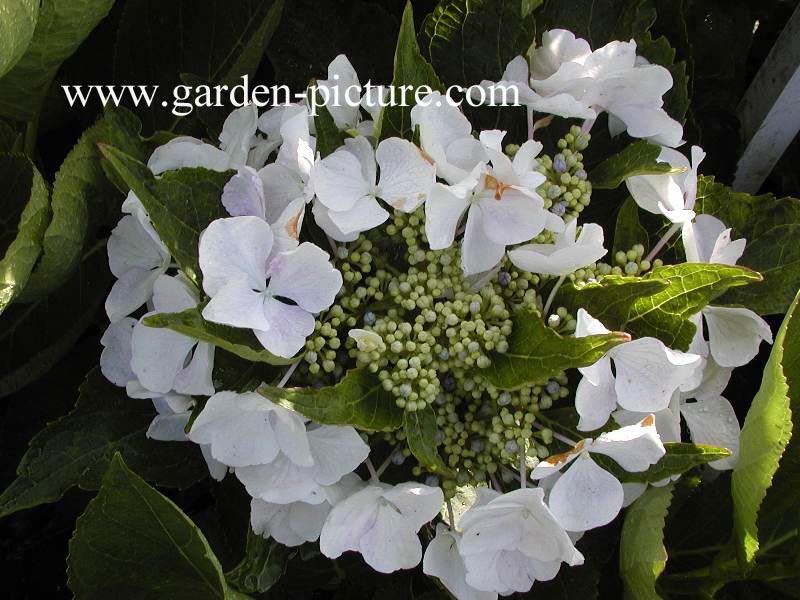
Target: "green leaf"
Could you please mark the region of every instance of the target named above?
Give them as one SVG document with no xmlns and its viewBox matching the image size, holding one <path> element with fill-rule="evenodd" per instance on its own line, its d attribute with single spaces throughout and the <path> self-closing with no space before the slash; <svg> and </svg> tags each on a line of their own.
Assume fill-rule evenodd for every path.
<svg viewBox="0 0 800 600">
<path fill-rule="evenodd" d="M 729 292 L 721 299 L 724 303 L 745 305 L 761 314 L 782 314 L 788 309 L 800 284 L 800 246 L 796 242 L 800 233 L 800 200 L 791 197 L 776 198 L 770 194 L 754 196 L 744 193 L 738 193 L 708 177 L 700 177 L 698 187 L 696 210 L 716 217 L 733 230 L 734 237 L 744 237 L 747 241 L 745 252 L 738 262 L 764 274 L 764 281 L 760 284 Z"/>
<path fill-rule="evenodd" d="M 483 79 L 499 80 L 508 63 L 516 56 L 524 53 L 533 42 L 535 29 L 532 13 L 523 18 L 521 0 L 499 2 L 492 0 L 442 0 L 426 18 L 420 31 L 420 43 L 442 81 L 448 85 L 459 84 L 467 86 L 477 84 Z"/>
<path fill-rule="evenodd" d="M 0 121 L 0 153 L 12 153 L 21 149 L 21 145 L 18 149 L 17 146 L 20 142 L 22 136 L 10 125 L 4 121 Z"/>
<path fill-rule="evenodd" d="M 423 409 L 415 411 L 404 411 L 404 426 L 408 447 L 421 466 L 432 473 L 454 477 L 455 473 L 444 463 L 437 450 L 436 438 L 438 431 L 435 412 L 428 406 Z"/>
<path fill-rule="evenodd" d="M 39 0 L 11 0 L 3 2 L 2 19 L 0 19 L 0 79 L 9 71 L 23 55 L 32 39 L 39 13 L 40 5 Z"/>
<path fill-rule="evenodd" d="M 128 468 L 120 455 L 115 454 L 104 476 L 101 489 L 78 520 L 69 546 L 68 567 L 68 585 L 78 600 L 113 596 L 122 598 L 153 597 L 194 600 L 226 598 L 227 588 L 220 565 L 202 532 L 177 505 L 154 489 Z"/>
<path fill-rule="evenodd" d="M 241 592 L 247 594 L 258 594 L 267 592 L 284 574 L 293 550 L 271 539 L 267 539 L 255 533 L 248 527 L 245 554 L 241 561 L 230 571 L 225 574 L 227 582 Z"/>
<path fill-rule="evenodd" d="M 403 425 L 404 411 L 397 406 L 394 396 L 389 392 L 385 391 L 378 377 L 364 368 L 350 370 L 337 385 L 320 388 L 280 388 L 272 386 L 262 386 L 258 391 L 273 402 L 298 412 L 317 423 L 335 425 L 350 425 L 366 431 L 388 431 L 397 429 Z"/>
<path fill-rule="evenodd" d="M 626 252 L 631 249 L 634 245 L 639 244 L 643 245 L 646 253 L 649 247 L 649 235 L 647 230 L 641 223 L 639 216 L 639 208 L 633 198 L 628 197 L 621 207 L 617 215 L 616 223 L 613 241 L 613 248 L 611 254 L 613 256 L 620 251 Z"/>
<path fill-rule="evenodd" d="M 394 59 L 394 68 L 392 86 L 398 90 L 403 86 L 409 86 L 406 98 L 411 98 L 418 88 L 426 86 L 433 91 L 437 90 L 442 91 L 443 87 L 433 68 L 422 55 L 418 44 L 414 26 L 412 3 L 407 2 L 403 14 Z M 408 107 L 398 103 L 387 106 L 383 109 L 376 125 L 376 135 L 380 140 L 395 136 L 411 140 L 413 136 L 410 113 L 413 103 L 407 101 Z"/>
<path fill-rule="evenodd" d="M 566 369 L 584 367 L 592 364 L 598 360 L 609 350 L 619 344 L 629 340 L 629 335 L 617 332 L 601 335 L 594 335 L 581 338 L 561 336 L 543 322 L 539 314 L 524 310 L 512 316 L 514 324 L 510 338 L 508 351 L 502 354 L 494 352 L 491 356 L 491 365 L 481 371 L 491 384 L 501 389 L 515 389 L 524 385 L 545 383 L 549 379 L 557 376 Z"/>
<path fill-rule="evenodd" d="M 106 114 L 84 133 L 65 159 L 55 176 L 51 203 L 53 216 L 43 238 L 43 253 L 20 300 L 25 302 L 37 299 L 64 284 L 79 264 L 87 237 L 101 226 L 110 225 L 119 219 L 122 197 L 106 176 L 101 164 L 101 157 L 97 143 L 110 143 L 141 160 L 147 160 L 147 148 L 139 136 L 140 125 L 136 117 L 124 109 L 108 109 Z"/>
<path fill-rule="evenodd" d="M 108 291 L 111 278 L 106 250 L 106 240 L 101 240 L 86 250 L 76 271 L 67 283 L 51 294 L 29 304 L 13 303 L 3 315 L 3 326 L 0 330 L 0 355 L 7 357 L 0 367 L 0 398 L 8 396 L 45 374 L 65 356 L 95 319 Z"/>
<path fill-rule="evenodd" d="M 651 0 L 574 0 L 567 2 L 560 0 L 545 0 L 544 5 L 536 12 L 537 30 L 542 31 L 557 28 L 567 29 L 579 37 L 587 39 L 592 49 L 596 49 L 613 40 L 629 40 L 648 30 L 656 18 L 656 12 Z"/>
<path fill-rule="evenodd" d="M 657 162 L 662 148 L 645 140 L 641 140 L 627 146 L 621 151 L 605 160 L 592 170 L 589 176 L 593 188 L 600 189 L 615 189 L 630 177 L 644 175 L 657 175 L 683 172 L 686 168 L 673 168 L 668 162 Z"/>
<path fill-rule="evenodd" d="M 600 282 L 587 284 L 581 287 L 563 286 L 557 297 L 558 303 L 571 309 L 583 308 L 610 329 L 627 332 L 636 338 L 649 336 L 658 338 L 669 347 L 686 351 L 695 332 L 695 325 L 688 319 L 732 287 L 760 281 L 761 275 L 744 267 L 699 263 L 686 263 L 676 265 L 657 267 L 641 278 L 604 277 Z M 655 284 L 663 289 L 653 292 L 648 290 L 647 284 Z M 613 288 L 615 292 L 606 292 L 606 288 Z"/>
<path fill-rule="evenodd" d="M 338 129 L 332 116 L 324 104 L 324 98 L 321 92 L 314 87 L 310 87 L 307 93 L 309 95 L 315 92 L 315 98 L 313 103 L 309 97 L 309 105 L 316 106 L 316 113 L 314 116 L 314 121 L 316 136 L 316 150 L 323 159 L 344 144 L 345 134 Z M 311 85 L 315 86 L 315 81 L 312 80 Z"/>
<path fill-rule="evenodd" d="M 41 243 L 51 215 L 49 195 L 47 186 L 36 168 L 29 159 L 22 155 L 0 154 L 0 179 L 4 188 L 2 198 L 3 227 L 0 231 L 0 249 L 6 252 L 0 263 L 0 313 L 1 315 L 13 300 L 22 292 L 41 253 Z"/>
<path fill-rule="evenodd" d="M 229 216 L 221 202 L 223 188 L 232 175 L 233 171 L 218 172 L 200 168 L 186 168 L 168 172 L 156 179 L 146 165 L 114 147 L 101 145 L 101 151 L 115 171 L 135 193 L 147 211 L 159 236 L 186 275 L 200 288 L 201 273 L 198 261 L 198 249 L 200 233 L 215 219 Z"/>
<path fill-rule="evenodd" d="M 261 362 L 274 365 L 290 365 L 294 360 L 278 357 L 265 350 L 251 330 L 236 328 L 209 322 L 202 318 L 201 310 L 194 308 L 178 313 L 159 313 L 145 317 L 144 324 L 151 327 L 167 328 L 201 341 L 210 343 L 249 361 L 256 362 Z"/>
<path fill-rule="evenodd" d="M 192 75 L 192 83 L 201 82 L 211 86 L 242 84 L 241 77 L 245 75 L 253 76 L 263 56 L 264 50 L 281 17 L 284 0 L 241 0 L 234 2 L 211 0 L 200 2 L 192 0 L 173 0 L 169 2 L 127 2 L 119 24 L 114 59 L 115 83 L 158 85 L 160 89 L 171 94 L 183 74 Z M 141 105 L 135 108 L 147 132 L 162 129 L 173 130 L 181 119 L 172 113 L 172 106 L 163 107 L 159 101 L 149 106 Z M 221 124 L 219 111 L 201 111 L 214 130 Z M 229 96 L 229 91 L 224 91 L 223 100 Z"/>
<path fill-rule="evenodd" d="M 679 475 L 704 464 L 729 457 L 731 453 L 727 449 L 713 446 L 668 442 L 663 444 L 666 450 L 666 454 L 646 471 L 633 473 L 624 470 L 612 459 L 604 455 L 592 454 L 593 460 L 616 476 L 621 481 L 625 483 L 655 483 L 674 476 Z"/>
<path fill-rule="evenodd" d="M 673 484 L 662 487 L 650 487 L 626 512 L 620 540 L 620 574 L 623 580 L 626 600 L 660 600 L 661 596 L 656 591 L 656 581 L 666 566 L 667 552 L 664 546 L 664 525 L 672 498 Z"/>
<path fill-rule="evenodd" d="M 0 79 L 0 115 L 21 121 L 29 121 L 37 116 L 51 82 L 63 61 L 73 54 L 93 29 L 106 15 L 113 4 L 113 0 L 72 0 L 65 2 L 58 0 L 43 0 L 30 44 L 11 70 Z"/>
<path fill-rule="evenodd" d="M 124 390 L 113 385 L 96 368 L 90 371 L 81 387 L 75 408 L 68 414 L 49 424 L 33 438 L 17 469 L 17 477 L 0 496 L 0 517 L 34 506 L 58 501 L 74 485 L 89 491 L 100 487 L 102 477 L 115 453 L 121 452 L 134 467 L 148 480 L 166 487 L 185 488 L 207 475 L 207 468 L 198 449 L 187 443 L 154 441 L 146 437 L 147 430 L 156 414 L 149 401 L 129 399 Z"/>
<path fill-rule="evenodd" d="M 764 372 L 760 388 L 753 400 L 744 422 L 740 438 L 739 459 L 732 473 L 731 488 L 734 510 L 734 522 L 733 541 L 739 563 L 743 568 L 752 567 L 760 544 L 758 522 L 759 512 L 787 447 L 794 433 L 795 422 L 800 411 L 800 326 L 794 316 L 800 297 L 798 293 L 777 335 Z"/>
</svg>

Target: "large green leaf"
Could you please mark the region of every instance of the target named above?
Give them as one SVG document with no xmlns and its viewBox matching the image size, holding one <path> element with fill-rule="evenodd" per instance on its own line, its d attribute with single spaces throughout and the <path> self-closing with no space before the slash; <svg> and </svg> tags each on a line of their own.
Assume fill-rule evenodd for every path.
<svg viewBox="0 0 800 600">
<path fill-rule="evenodd" d="M 514 57 L 525 52 L 533 42 L 534 32 L 533 15 L 522 16 L 523 2 L 519 0 L 511 0 L 500 2 L 489 0 L 442 0 L 426 18 L 420 31 L 420 43 L 443 82 L 449 85 L 458 84 L 467 86 L 480 83 L 484 79 L 498 81 L 507 65 Z"/>
<path fill-rule="evenodd" d="M 201 273 L 198 261 L 198 247 L 200 234 L 213 220 L 229 216 L 221 202 L 223 188 L 232 175 L 232 171 L 219 172 L 200 168 L 187 168 L 167 172 L 157 180 L 146 165 L 116 148 L 103 145 L 100 149 L 115 171 L 135 193 L 147 211 L 158 234 L 184 272 L 200 288 Z"/>
<path fill-rule="evenodd" d="M 421 86 L 426 86 L 432 90 L 443 90 L 442 84 L 433 68 L 422 55 L 418 44 L 414 27 L 413 10 L 409 1 L 404 10 L 394 58 L 394 68 L 392 86 L 398 90 L 402 86 L 410 86 L 407 98 L 411 98 Z M 410 140 L 413 136 L 413 130 L 411 124 L 411 105 L 402 106 L 400 102 L 384 107 L 376 126 L 379 139 L 383 139 L 394 136 L 402 137 Z"/>
<path fill-rule="evenodd" d="M 605 160 L 592 170 L 589 177 L 593 188 L 602 189 L 613 189 L 618 187 L 622 182 L 631 177 L 642 175 L 656 175 L 683 172 L 684 168 L 673 168 L 669 163 L 656 161 L 661 151 L 661 147 L 642 139 L 627 146 L 621 151 Z"/>
<path fill-rule="evenodd" d="M 575 310 L 582 307 L 610 329 L 628 332 L 635 337 L 656 337 L 669 346 L 681 350 L 687 350 L 697 327 L 688 319 L 730 288 L 760 281 L 762 276 L 750 269 L 733 266 L 699 263 L 685 263 L 655 268 L 642 278 L 629 278 L 605 277 L 598 283 L 591 283 L 580 287 L 564 286 L 557 297 L 558 303 Z M 656 284 L 663 289 L 654 293 L 646 293 L 646 284 Z M 607 288 L 613 288 L 615 292 L 607 292 Z"/>
<path fill-rule="evenodd" d="M 592 454 L 592 458 L 599 464 L 612 473 L 621 481 L 627 483 L 656 483 L 671 477 L 682 474 L 694 468 L 711 462 L 729 457 L 731 453 L 725 448 L 687 443 L 668 442 L 663 444 L 667 452 L 659 461 L 644 472 L 629 472 L 624 470 L 612 459 L 604 455 Z"/>
<path fill-rule="evenodd" d="M 3 0 L 0 22 L 0 78 L 11 69 L 22 56 L 27 48 L 33 36 L 39 13 L 40 5 L 39 0 Z"/>
<path fill-rule="evenodd" d="M 94 320 L 105 298 L 110 285 L 111 275 L 109 271 L 105 240 L 101 240 L 85 250 L 77 269 L 67 283 L 53 293 L 28 304 L 15 303 L 9 307 L 3 316 L 3 326 L 0 330 L 0 354 L 6 358 L 0 366 L 0 398 L 10 395 L 45 374 L 66 355 Z"/>
<path fill-rule="evenodd" d="M 350 370 L 337 385 L 320 388 L 281 388 L 265 385 L 257 391 L 272 401 L 302 414 L 317 423 L 335 425 L 351 425 L 362 430 L 373 431 L 387 431 L 397 429 L 403 425 L 404 411 L 397 406 L 394 396 L 389 392 L 385 391 L 379 379 L 365 368 Z"/>
<path fill-rule="evenodd" d="M 4 256 L 0 262 L 0 315 L 9 305 L 25 288 L 35 264 L 41 253 L 41 243 L 51 215 L 49 195 L 47 186 L 36 168 L 29 159 L 21 155 L 0 154 L 0 176 L 4 189 L 0 206 L 3 214 L 2 225 L 0 225 L 0 251 L 4 251 Z"/>
<path fill-rule="evenodd" d="M 79 46 L 94 28 L 106 15 L 113 4 L 113 0 L 71 0 L 67 2 L 56 0 L 43 0 L 41 6 L 32 39 L 25 52 L 10 71 L 0 80 L 0 115 L 16 120 L 25 121 L 33 119 L 38 115 L 45 95 L 61 63 L 75 52 Z"/>
<path fill-rule="evenodd" d="M 291 364 L 292 360 L 278 357 L 265 350 L 251 330 L 235 328 L 210 322 L 204 320 L 199 309 L 189 309 L 180 313 L 160 313 L 148 316 L 143 320 L 144 324 L 151 327 L 168 328 L 193 338 L 213 344 L 249 361 L 265 363 L 275 365 L 284 365 Z"/>
<path fill-rule="evenodd" d="M 230 571 L 225 574 L 226 581 L 244 594 L 262 594 L 266 592 L 284 575 L 289 560 L 293 553 L 292 549 L 279 543 L 272 539 L 267 539 L 255 533 L 248 527 L 245 554 L 241 561 Z"/>
<path fill-rule="evenodd" d="M 494 385 L 501 389 L 514 389 L 524 385 L 545 383 L 549 379 L 558 375 L 566 369 L 584 367 L 592 364 L 601 358 L 611 348 L 630 339 L 626 334 L 617 332 L 580 338 L 562 336 L 546 325 L 538 314 L 528 311 L 520 311 L 513 316 L 514 327 L 510 337 L 508 351 L 502 354 L 494 352 L 491 356 L 491 365 L 480 372 Z"/>
<path fill-rule="evenodd" d="M 672 498 L 673 484 L 662 487 L 651 487 L 627 510 L 621 534 L 620 549 L 620 572 L 624 584 L 626 600 L 657 600 L 661 598 L 655 587 L 656 581 L 666 566 L 667 552 L 664 546 L 664 525 Z"/>
<path fill-rule="evenodd" d="M 43 253 L 20 300 L 28 301 L 37 299 L 65 283 L 78 265 L 87 237 L 100 226 L 109 225 L 119 219 L 122 197 L 106 176 L 101 164 L 101 157 L 97 143 L 109 143 L 142 161 L 147 159 L 147 147 L 139 136 L 140 124 L 134 115 L 123 109 L 109 109 L 103 117 L 85 132 L 67 156 L 55 176 L 51 204 L 53 216 L 43 238 Z"/>
<path fill-rule="evenodd" d="M 49 424 L 33 438 L 17 469 L 17 477 L 0 496 L 0 516 L 5 516 L 22 509 L 57 501 L 74 485 L 87 490 L 97 490 L 100 486 L 102 477 L 116 452 L 121 452 L 134 467 L 148 480 L 163 486 L 185 488 L 207 475 L 207 468 L 198 449 L 191 443 L 153 441 L 146 437 L 146 432 L 155 415 L 150 401 L 129 399 L 123 388 L 119 388 L 108 382 L 97 368 L 88 374 L 80 389 L 77 404 L 70 413 Z"/>
<path fill-rule="evenodd" d="M 198 2 L 191 0 L 175 0 L 168 2 L 148 0 L 127 2 L 121 19 L 114 58 L 116 83 L 157 85 L 166 92 L 181 82 L 181 74 L 191 74 L 193 83 L 234 86 L 241 83 L 242 75 L 253 76 L 263 56 L 264 50 L 280 19 L 284 0 L 239 0 L 232 2 L 213 0 Z M 174 128 L 178 119 L 169 106 L 164 108 L 159 101 L 149 106 L 142 105 L 136 108 L 147 131 Z M 204 115 L 211 118 L 212 130 L 220 126 L 219 111 L 206 111 Z"/>
<path fill-rule="evenodd" d="M 227 588 L 220 564 L 199 528 L 170 500 L 151 487 L 127 467 L 121 455 L 116 453 L 104 475 L 99 493 L 88 505 L 84 513 L 78 520 L 69 546 L 68 567 L 68 585 L 78 600 L 113 597 L 126 598 L 145 597 L 198 600 L 226 598 Z"/>
<path fill-rule="evenodd" d="M 754 196 L 744 193 L 738 193 L 708 177 L 701 177 L 698 183 L 696 211 L 715 216 L 732 229 L 735 237 L 744 237 L 748 241 L 745 251 L 739 262 L 762 273 L 765 281 L 757 285 L 731 291 L 722 300 L 727 303 L 742 304 L 762 314 L 780 314 L 786 311 L 800 285 L 800 246 L 796 242 L 800 233 L 800 200 L 791 197 L 776 198 L 770 194 Z"/>
<path fill-rule="evenodd" d="M 541 32 L 557 28 L 566 29 L 587 40 L 592 49 L 596 49 L 613 40 L 629 40 L 648 30 L 655 20 L 656 12 L 651 0 L 574 0 L 567 2 L 560 0 L 545 0 L 544 4 L 536 13 L 537 30 Z"/>
<path fill-rule="evenodd" d="M 453 471 L 444 463 L 437 450 L 436 436 L 438 431 L 435 414 L 431 406 L 424 409 L 415 411 L 406 411 L 404 417 L 404 426 L 408 447 L 421 466 L 433 473 L 448 476 L 454 476 Z"/>
<path fill-rule="evenodd" d="M 733 540 L 740 566 L 747 568 L 751 567 L 760 546 L 758 522 L 759 512 L 787 447 L 792 438 L 800 410 L 800 325 L 794 315 L 800 297 L 799 293 L 789 311 L 777 335 L 768 361 L 765 367 L 760 389 L 753 400 L 744 422 L 740 439 L 739 459 L 732 475 L 731 488 L 734 506 L 734 525 Z"/>
<path fill-rule="evenodd" d="M 639 208 L 633 198 L 628 197 L 619 210 L 616 220 L 611 257 L 620 251 L 626 252 L 631 249 L 634 245 L 639 244 L 643 245 L 646 253 L 649 247 L 649 235 L 647 230 L 642 224 L 639 217 Z"/>
</svg>

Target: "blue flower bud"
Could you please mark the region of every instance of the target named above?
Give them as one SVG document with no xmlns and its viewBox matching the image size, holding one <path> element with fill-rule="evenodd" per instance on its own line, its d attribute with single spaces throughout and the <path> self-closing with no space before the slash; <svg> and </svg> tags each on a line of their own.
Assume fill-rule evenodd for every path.
<svg viewBox="0 0 800 600">
<path fill-rule="evenodd" d="M 433 475 L 429 475 L 426 479 L 425 481 L 425 485 L 432 487 L 438 487 L 439 485 L 439 479 L 437 476 Z"/>
<path fill-rule="evenodd" d="M 500 271 L 497 276 L 498 283 L 503 287 L 505 287 L 509 285 L 511 281 L 511 274 L 505 271 Z"/>
<path fill-rule="evenodd" d="M 561 173 L 565 172 L 567 169 L 567 164 L 565 158 L 562 154 L 556 154 L 553 160 L 553 167 L 556 172 Z"/>
<path fill-rule="evenodd" d="M 546 387 L 548 394 L 553 395 L 557 394 L 560 390 L 560 386 L 558 382 L 554 381 L 549 381 Z"/>
<path fill-rule="evenodd" d="M 365 313 L 364 317 L 364 321 L 365 325 L 370 326 L 371 326 L 375 323 L 376 319 L 376 316 L 372 311 Z"/>
<path fill-rule="evenodd" d="M 566 202 L 561 201 L 555 204 L 551 207 L 550 211 L 557 216 L 561 217 L 565 214 L 566 210 Z"/>
</svg>

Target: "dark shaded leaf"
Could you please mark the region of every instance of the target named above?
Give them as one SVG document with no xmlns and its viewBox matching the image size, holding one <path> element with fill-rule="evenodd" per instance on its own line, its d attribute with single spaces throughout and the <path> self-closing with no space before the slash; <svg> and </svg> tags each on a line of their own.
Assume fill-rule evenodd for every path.
<svg viewBox="0 0 800 600">
<path fill-rule="evenodd" d="M 669 163 L 656 161 L 661 151 L 661 147 L 642 139 L 627 146 L 620 152 L 608 158 L 592 170 L 589 177 L 593 188 L 602 189 L 613 189 L 618 187 L 628 178 L 639 175 L 651 175 L 681 172 L 685 169 L 674 169 Z"/>
<path fill-rule="evenodd" d="M 436 438 L 438 431 L 435 414 L 431 406 L 417 411 L 405 411 L 404 418 L 404 426 L 408 447 L 421 466 L 432 473 L 447 476 L 455 476 L 454 472 L 444 463 L 437 450 L 438 445 Z"/>
</svg>

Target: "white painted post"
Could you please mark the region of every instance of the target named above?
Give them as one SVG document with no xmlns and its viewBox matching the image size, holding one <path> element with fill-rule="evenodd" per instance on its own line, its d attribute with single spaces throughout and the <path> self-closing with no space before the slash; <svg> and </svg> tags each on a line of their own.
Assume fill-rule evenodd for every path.
<svg viewBox="0 0 800 600">
<path fill-rule="evenodd" d="M 800 130 L 800 5 L 792 15 L 749 87 L 738 108 L 746 148 L 739 160 L 733 186 L 734 190 L 755 194 Z"/>
</svg>

